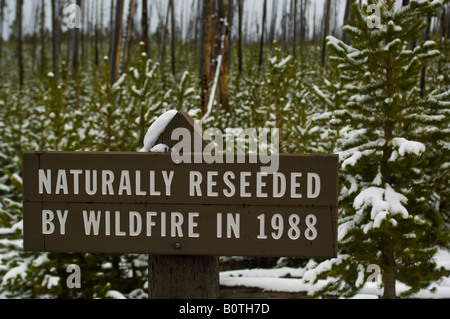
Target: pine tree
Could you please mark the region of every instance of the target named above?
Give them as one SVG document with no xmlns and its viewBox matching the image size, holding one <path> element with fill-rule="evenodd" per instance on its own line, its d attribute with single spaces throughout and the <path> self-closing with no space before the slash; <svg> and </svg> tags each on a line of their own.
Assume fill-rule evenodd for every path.
<svg viewBox="0 0 450 319">
<path fill-rule="evenodd" d="M 367 282 L 371 282 L 379 272 L 378 281 L 384 287 L 383 298 L 396 298 L 396 282 L 400 281 L 411 288 L 404 294 L 413 293 L 428 286 L 443 275 L 443 269 L 438 269 L 433 258 L 439 248 L 449 246 L 448 232 L 443 225 L 443 219 L 436 204 L 436 199 L 439 195 L 439 182 L 434 181 L 430 172 L 439 158 L 433 150 L 439 149 L 439 143 L 448 143 L 449 101 L 450 91 L 437 92 L 421 97 L 419 83 L 421 69 L 427 61 L 440 54 L 434 41 L 422 41 L 419 33 L 428 25 L 428 18 L 436 15 L 443 1 L 412 1 L 400 9 L 396 7 L 394 1 L 371 1 L 361 7 L 355 4 L 351 7 L 356 19 L 343 28 L 352 38 L 353 42 L 351 46 L 331 36 L 327 37 L 331 61 L 340 72 L 340 80 L 350 96 L 346 102 L 346 110 L 335 111 L 335 117 L 347 124 L 341 129 L 338 149 L 341 159 L 340 219 L 338 232 L 340 253 L 337 259 L 325 261 L 305 278 L 316 278 L 317 269 L 326 269 L 329 276 L 337 278 L 327 288 L 352 296 Z M 369 16 L 368 5 L 376 5 L 380 10 L 380 17 Z M 416 40 L 416 47 L 410 50 L 410 42 Z M 447 126 L 442 130 L 442 123 Z"/>
</svg>

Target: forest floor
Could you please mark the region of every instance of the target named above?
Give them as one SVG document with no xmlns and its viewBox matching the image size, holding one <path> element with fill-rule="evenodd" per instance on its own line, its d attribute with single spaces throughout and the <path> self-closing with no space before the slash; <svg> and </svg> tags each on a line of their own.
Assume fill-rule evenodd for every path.
<svg viewBox="0 0 450 319">
<path fill-rule="evenodd" d="M 241 263 L 237 262 L 232 265 L 236 269 L 222 270 L 220 273 L 220 297 L 224 299 L 301 299 L 310 298 L 309 296 L 326 285 L 328 280 L 319 280 L 314 284 L 305 283 L 302 277 L 306 270 L 302 268 L 295 268 L 285 267 L 270 269 L 255 268 L 253 269 L 237 269 Z M 447 276 L 434 283 L 427 289 L 423 289 L 409 297 L 417 299 L 445 299 L 450 298 L 450 252 L 446 251 L 441 251 L 436 255 L 436 259 L 438 267 L 444 267 L 447 271 Z M 383 291 L 374 283 L 366 283 L 359 292 L 352 298 L 357 299 L 375 299 L 380 297 Z M 407 290 L 409 288 L 404 284 L 397 281 L 397 295 Z M 329 295 L 328 298 L 337 298 L 337 296 Z M 245 267 L 245 260 L 241 265 Z"/>
</svg>

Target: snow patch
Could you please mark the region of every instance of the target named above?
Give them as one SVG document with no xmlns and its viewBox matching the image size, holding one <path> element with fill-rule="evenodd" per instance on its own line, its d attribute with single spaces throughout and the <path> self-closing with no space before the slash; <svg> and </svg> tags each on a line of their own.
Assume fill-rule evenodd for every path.
<svg viewBox="0 0 450 319">
<path fill-rule="evenodd" d="M 386 188 L 374 187 L 370 187 L 360 192 L 360 193 L 354 200 L 353 206 L 357 211 L 357 213 L 362 215 L 365 209 L 369 207 L 372 207 L 370 215 L 372 222 L 365 225 L 364 232 L 367 233 L 370 229 L 381 227 L 382 222 L 390 216 L 399 215 L 404 219 L 409 218 L 408 210 L 402 205 L 407 202 L 407 198 L 403 195 L 394 191 L 390 185 L 386 185 Z M 389 220 L 393 226 L 397 226 L 397 221 L 391 218 Z"/>
<path fill-rule="evenodd" d="M 392 146 L 398 148 L 398 153 L 400 156 L 404 156 L 406 154 L 412 154 L 419 155 L 425 152 L 425 145 L 422 143 L 414 141 L 409 141 L 404 138 L 394 138 L 391 142 Z"/>
<path fill-rule="evenodd" d="M 163 114 L 155 120 L 148 130 L 146 135 L 144 139 L 144 147 L 143 152 L 150 152 L 155 145 L 156 142 L 160 136 L 164 131 L 170 122 L 179 111 L 174 110 L 170 110 Z"/>
</svg>

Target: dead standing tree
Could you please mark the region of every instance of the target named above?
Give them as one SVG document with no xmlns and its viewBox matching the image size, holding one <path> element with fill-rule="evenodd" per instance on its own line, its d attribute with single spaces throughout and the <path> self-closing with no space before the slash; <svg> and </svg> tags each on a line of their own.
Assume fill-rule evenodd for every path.
<svg viewBox="0 0 450 319">
<path fill-rule="evenodd" d="M 331 1 L 333 0 L 327 0 L 327 4 L 325 12 L 324 23 L 324 29 L 323 33 L 321 59 L 322 66 L 325 66 L 326 50 L 326 36 L 327 38 L 329 31 L 330 19 Z"/>
<path fill-rule="evenodd" d="M 0 71 L 2 68 L 2 54 L 3 36 L 3 32 L 4 16 L 5 4 L 5 0 L 0 0 Z M 1 71 L 0 74 L 1 76 Z"/>
<path fill-rule="evenodd" d="M 213 26 L 213 15 L 215 11 L 215 0 L 203 0 L 202 25 L 202 31 L 201 52 L 200 71 L 201 99 L 201 103 L 203 114 L 206 114 L 208 110 L 208 106 L 209 86 L 211 74 L 211 56 L 214 43 L 215 29 Z"/>
<path fill-rule="evenodd" d="M 176 69 L 175 46 L 176 46 L 176 24 L 174 12 L 175 8 L 174 0 L 170 0 L 170 8 L 171 28 L 171 61 L 172 73 L 173 77 L 175 77 Z"/>
<path fill-rule="evenodd" d="M 144 43 L 145 49 L 148 58 L 150 55 L 149 41 L 148 28 L 148 4 L 147 0 L 142 0 L 142 6 L 141 27 L 141 41 Z"/>
<path fill-rule="evenodd" d="M 114 30 L 112 34 L 113 39 L 111 51 L 110 66 L 110 84 L 112 85 L 117 81 L 120 62 L 120 55 L 122 43 L 122 24 L 123 12 L 124 0 L 118 0 L 115 7 L 115 11 Z"/>
<path fill-rule="evenodd" d="M 22 18 L 23 4 L 23 0 L 17 0 L 16 5 L 16 17 L 17 39 L 17 53 L 18 57 L 19 79 L 19 83 L 21 88 L 23 86 L 24 78 L 23 56 L 23 51 L 22 44 L 23 40 L 22 29 Z"/>
<path fill-rule="evenodd" d="M 261 31 L 260 44 L 259 55 L 258 70 L 260 71 L 262 66 L 263 60 L 263 49 L 265 33 L 266 26 L 267 6 L 267 0 L 264 0 L 263 5 L 263 11 L 262 24 Z"/>
<path fill-rule="evenodd" d="M 53 70 L 54 80 L 55 86 L 57 86 L 59 75 L 59 59 L 60 49 L 59 51 L 60 39 L 59 33 L 60 29 L 59 12 L 58 0 L 51 0 L 52 16 L 52 56 Z"/>
<path fill-rule="evenodd" d="M 220 67 L 219 90 L 219 95 L 218 97 L 219 103 L 224 110 L 228 113 L 230 112 L 229 97 L 228 83 L 229 73 L 229 65 L 230 59 L 229 55 L 230 51 L 230 36 L 232 25 L 232 0 L 220 0 L 218 9 L 219 21 L 220 54 L 222 57 L 222 62 Z"/>
<path fill-rule="evenodd" d="M 122 50 L 120 70 L 120 74 L 124 73 L 125 72 L 127 67 L 129 54 L 131 46 L 131 38 L 133 27 L 134 21 L 134 17 L 136 6 L 136 1 L 134 0 L 130 0 L 129 4 L 127 22 L 126 28 L 123 39 L 124 45 L 122 46 Z"/>
</svg>

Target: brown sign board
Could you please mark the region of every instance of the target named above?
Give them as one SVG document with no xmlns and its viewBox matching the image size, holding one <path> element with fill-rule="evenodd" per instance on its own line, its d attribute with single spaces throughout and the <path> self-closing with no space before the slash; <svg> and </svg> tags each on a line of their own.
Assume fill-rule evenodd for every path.
<svg viewBox="0 0 450 319">
<path fill-rule="evenodd" d="M 279 167 L 276 173 L 261 172 L 261 164 L 251 162 L 248 155 L 235 155 L 234 163 L 175 163 L 169 153 L 91 152 L 25 152 L 23 156 L 24 226 L 24 250 L 31 251 L 113 253 L 144 253 L 174 255 L 222 255 L 316 257 L 335 257 L 337 253 L 337 179 L 338 157 L 334 155 L 279 155 Z"/>
</svg>

